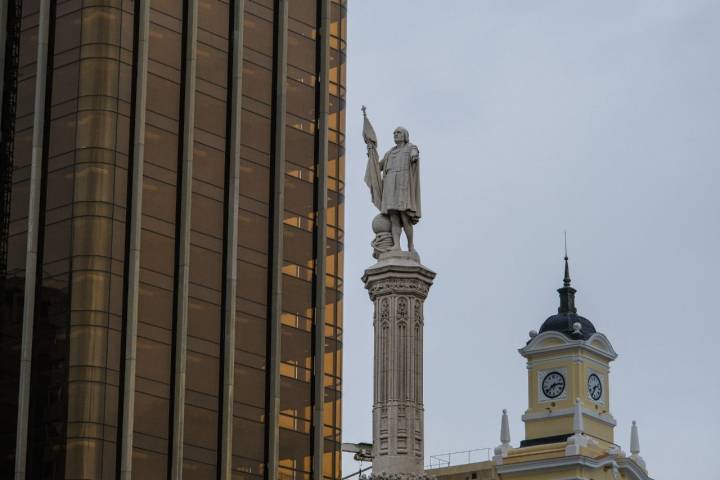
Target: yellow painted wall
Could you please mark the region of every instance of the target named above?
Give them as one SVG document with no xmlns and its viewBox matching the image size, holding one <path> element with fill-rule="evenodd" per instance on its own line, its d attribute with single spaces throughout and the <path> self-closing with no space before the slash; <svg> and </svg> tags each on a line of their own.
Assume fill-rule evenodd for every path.
<svg viewBox="0 0 720 480">
<path fill-rule="evenodd" d="M 528 414 L 547 414 L 547 418 L 525 420 L 526 439 L 532 439 L 573 433 L 573 416 L 551 417 L 552 412 L 573 408 L 576 398 L 580 398 L 585 408 L 591 409 L 600 414 L 608 414 L 610 410 L 609 366 L 606 359 L 585 348 L 572 347 L 554 352 L 547 352 L 531 355 L 527 360 L 533 365 L 528 371 L 528 399 L 529 403 Z M 566 383 L 562 398 L 546 400 L 539 395 L 541 377 L 553 370 L 564 372 Z M 613 441 L 613 427 L 585 414 L 584 421 L 587 433 L 609 442 Z M 603 394 L 598 403 L 590 398 L 587 385 L 588 378 L 591 373 L 597 374 L 602 382 Z"/>
</svg>

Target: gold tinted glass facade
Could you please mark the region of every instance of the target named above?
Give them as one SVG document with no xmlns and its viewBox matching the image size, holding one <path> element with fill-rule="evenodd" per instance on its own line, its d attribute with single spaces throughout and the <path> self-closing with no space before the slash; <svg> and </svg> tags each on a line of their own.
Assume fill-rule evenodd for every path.
<svg viewBox="0 0 720 480">
<path fill-rule="evenodd" d="M 249 478 L 263 478 L 268 450 L 265 440 L 265 433 L 268 426 L 266 411 L 267 401 L 267 350 L 269 299 L 270 229 L 271 219 L 271 139 L 274 24 L 274 2 L 246 2 L 244 21 L 242 105 L 241 121 L 242 125 L 240 171 L 240 192 L 238 218 L 237 270 L 238 274 L 236 324 L 235 379 L 233 431 L 233 470 L 243 472 Z"/>
<path fill-rule="evenodd" d="M 169 478 L 178 455 L 184 479 L 340 478 L 345 51 L 345 2 L 325 0 L 154 0 L 149 4 L 146 57 L 138 54 L 143 30 L 140 0 L 12 0 L 7 17 L 2 120 L 3 220 L 1 364 L 0 476 L 6 478 L 16 469 L 18 391 L 27 379 L 30 393 L 26 455 L 19 458 L 28 478 Z M 21 375 L 22 324 L 33 320 L 30 376 Z M 39 183 L 31 187 L 33 121 L 42 127 Z M 28 227 L 38 232 L 37 277 L 25 275 Z M 38 59 L 39 9 L 48 8 L 48 55 Z M 139 212 L 139 263 L 130 265 L 133 212 Z M 228 314 L 228 261 L 238 267 L 233 310 Z M 32 188 L 40 188 L 39 220 L 35 224 L 27 211 Z M 35 99 L 37 65 L 45 68 L 47 95 Z M 231 172 L 239 166 L 238 199 L 229 197 Z M 179 339 L 177 317 L 186 304 L 187 334 Z M 37 294 L 29 313 L 21 306 L 28 287 Z M 182 245 L 188 245 L 189 275 L 182 276 Z M 179 374 L 184 374 L 184 401 L 176 405 Z M 33 110 L 38 101 L 45 105 L 45 116 L 38 122 Z M 127 383 L 128 360 L 134 360 L 134 382 Z M 237 229 L 236 243 L 228 245 L 231 220 Z M 236 327 L 230 342 L 226 337 L 228 322 Z M 273 330 L 277 332 L 279 349 L 271 348 Z M 140 184 L 142 199 L 128 194 Z M 188 80 L 188 66 L 195 61 L 195 75 Z M 241 49 L 234 48 L 235 35 L 242 35 Z M 128 301 L 137 292 L 136 312 Z M 231 399 L 222 389 L 231 380 Z M 131 470 L 120 460 L 129 455 Z M 241 80 L 231 74 L 240 65 Z M 235 372 L 226 368 L 229 356 Z M 325 347 L 317 352 L 318 337 Z"/>
<path fill-rule="evenodd" d="M 165 478 L 167 473 L 171 427 L 172 384 L 173 306 L 175 285 L 176 219 L 176 201 L 178 190 L 178 156 L 181 134 L 181 108 L 183 10 L 180 2 L 166 1 L 153 1 L 150 5 L 147 91 L 143 187 L 139 289 L 136 384 L 135 388 L 134 439 L 132 458 L 134 469 L 150 477 Z"/>
</svg>

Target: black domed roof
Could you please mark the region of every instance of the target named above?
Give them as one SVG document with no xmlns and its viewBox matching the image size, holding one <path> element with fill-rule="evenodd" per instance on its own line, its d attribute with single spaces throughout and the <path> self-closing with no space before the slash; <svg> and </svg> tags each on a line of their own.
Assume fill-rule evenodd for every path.
<svg viewBox="0 0 720 480">
<path fill-rule="evenodd" d="M 554 331 L 562 333 L 573 339 L 578 339 L 587 340 L 597 331 L 591 321 L 577 314 L 577 310 L 575 306 L 575 296 L 576 290 L 571 287 L 571 281 L 569 271 L 568 258 L 566 255 L 565 260 L 565 274 L 563 282 L 563 287 L 557 290 L 560 296 L 560 305 L 558 309 L 558 313 L 547 318 L 540 328 L 539 333 Z M 574 328 L 576 323 L 581 324 L 579 329 Z"/>
<path fill-rule="evenodd" d="M 575 313 L 559 313 L 546 319 L 540 328 L 539 333 L 550 331 L 554 331 L 563 333 L 569 337 L 575 339 L 587 340 L 597 331 L 591 321 Z M 579 323 L 581 327 L 578 333 L 574 327 L 574 323 Z"/>
</svg>

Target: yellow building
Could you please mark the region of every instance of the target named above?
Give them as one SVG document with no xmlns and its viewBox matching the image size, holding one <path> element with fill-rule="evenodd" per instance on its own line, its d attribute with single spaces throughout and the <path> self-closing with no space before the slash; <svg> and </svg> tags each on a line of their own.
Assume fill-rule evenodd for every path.
<svg viewBox="0 0 720 480">
<path fill-rule="evenodd" d="M 427 474 L 446 480 L 650 480 L 644 460 L 640 457 L 639 438 L 635 421 L 631 428 L 630 455 L 626 454 L 615 442 L 614 430 L 617 424 L 611 413 L 609 363 L 618 357 L 608 338 L 597 331 L 589 320 L 577 314 L 574 299 L 576 291 L 571 284 L 566 256 L 564 284 L 558 291 L 560 295 L 560 306 L 557 314 L 550 317 L 543 323 L 539 332 L 530 331 L 530 341 L 518 351 L 527 359 L 528 385 L 528 408 L 522 418 L 525 425 L 525 438 L 518 447 L 511 446 L 507 413 L 503 412 L 501 427 L 501 444 L 495 449 L 492 461 L 425 470 Z"/>
</svg>

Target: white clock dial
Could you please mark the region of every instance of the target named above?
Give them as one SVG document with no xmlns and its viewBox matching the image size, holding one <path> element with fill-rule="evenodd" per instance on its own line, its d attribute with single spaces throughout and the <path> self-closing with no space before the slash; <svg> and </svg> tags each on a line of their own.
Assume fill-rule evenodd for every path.
<svg viewBox="0 0 720 480">
<path fill-rule="evenodd" d="M 602 383 L 599 376 L 594 373 L 589 375 L 587 384 L 588 390 L 588 395 L 592 400 L 597 401 L 601 399 L 603 390 Z"/>
<path fill-rule="evenodd" d="M 565 389 L 566 383 L 564 376 L 560 373 L 556 371 L 552 371 L 545 376 L 542 381 L 542 392 L 547 398 L 552 399 L 559 397 Z"/>
</svg>

